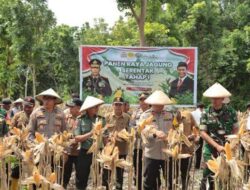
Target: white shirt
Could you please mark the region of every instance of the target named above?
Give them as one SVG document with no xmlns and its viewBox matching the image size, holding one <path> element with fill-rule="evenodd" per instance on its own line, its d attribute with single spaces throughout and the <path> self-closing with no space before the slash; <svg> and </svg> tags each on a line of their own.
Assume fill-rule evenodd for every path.
<svg viewBox="0 0 250 190">
<path fill-rule="evenodd" d="M 202 114 L 201 110 L 198 108 L 194 111 L 192 112 L 191 113 L 194 119 L 197 126 L 201 125 L 200 124 L 200 121 Z"/>
<path fill-rule="evenodd" d="M 187 77 L 187 75 L 186 75 L 182 78 L 179 77 L 179 82 L 181 79 L 182 83 Z"/>
</svg>

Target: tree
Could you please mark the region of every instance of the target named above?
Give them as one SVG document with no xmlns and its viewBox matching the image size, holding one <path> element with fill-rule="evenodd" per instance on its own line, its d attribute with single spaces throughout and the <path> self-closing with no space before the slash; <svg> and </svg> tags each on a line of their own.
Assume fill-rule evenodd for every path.
<svg viewBox="0 0 250 190">
<path fill-rule="evenodd" d="M 16 75 L 14 63 L 14 53 L 12 49 L 12 40 L 10 34 L 10 29 L 12 22 L 12 15 L 10 10 L 12 9 L 13 5 L 16 2 L 12 1 L 8 1 L 0 0 L 0 5 L 1 3 L 0 10 L 0 61 L 0 94 L 1 94 L 5 97 L 14 92 L 11 89 L 12 81 L 15 75 Z"/>
<path fill-rule="evenodd" d="M 92 27 L 87 23 L 83 24 L 83 25 L 77 35 L 78 37 L 79 45 L 85 44 L 86 45 L 107 45 L 110 39 L 110 32 L 108 26 L 108 25 L 103 18 L 99 18 L 101 19 L 95 19 L 94 26 Z"/>
<path fill-rule="evenodd" d="M 44 43 L 47 39 L 44 39 L 44 35 L 51 27 L 55 25 L 55 20 L 53 16 L 53 13 L 49 10 L 45 1 L 35 0 L 27 0 L 25 1 L 17 0 L 16 6 L 11 10 L 14 18 L 10 33 L 12 37 L 13 47 L 16 53 L 16 58 L 20 63 L 25 65 L 26 68 L 31 70 L 33 86 L 32 84 L 33 95 L 36 95 L 37 79 L 36 81 L 37 72 L 39 72 L 39 67 L 43 64 L 44 58 Z"/>
<path fill-rule="evenodd" d="M 199 97 L 201 97 L 202 92 L 212 84 L 215 81 L 216 77 L 212 71 L 213 65 L 217 63 L 219 54 L 217 53 L 220 49 L 220 39 L 222 32 L 220 25 L 220 8 L 218 3 L 210 0 L 205 1 L 197 2 L 188 10 L 188 14 L 187 19 L 182 22 L 180 29 L 184 36 L 183 45 L 186 46 L 197 46 L 199 50 L 199 60 L 198 81 Z"/>
<path fill-rule="evenodd" d="M 111 29 L 110 38 L 110 42 L 109 40 L 108 45 L 117 46 L 123 45 L 124 46 L 137 46 L 135 45 L 139 44 L 138 35 L 138 31 L 134 19 L 130 18 L 126 21 L 121 17 L 115 24 Z"/>
<path fill-rule="evenodd" d="M 138 26 L 139 31 L 140 45 L 140 46 L 144 46 L 146 45 L 145 40 L 144 28 L 145 24 L 146 12 L 147 4 L 147 0 L 140 0 L 140 4 L 139 8 L 140 10 L 138 14 L 136 11 L 136 6 L 135 8 L 137 2 L 135 1 L 137 0 L 117 0 L 118 6 L 119 9 L 122 10 L 126 9 L 130 9 L 131 13 L 135 19 Z"/>
<path fill-rule="evenodd" d="M 45 49 L 44 49 L 46 53 L 43 68 L 37 77 L 40 81 L 44 81 L 46 76 L 47 81 L 45 84 L 41 84 L 40 87 L 42 90 L 48 86 L 55 88 L 59 93 L 66 94 L 70 92 L 76 92 L 79 88 L 79 71 L 78 52 L 78 48 L 76 42 L 76 37 L 77 27 L 70 27 L 66 25 L 61 25 L 51 28 L 45 35 L 46 40 L 45 45 Z"/>
</svg>

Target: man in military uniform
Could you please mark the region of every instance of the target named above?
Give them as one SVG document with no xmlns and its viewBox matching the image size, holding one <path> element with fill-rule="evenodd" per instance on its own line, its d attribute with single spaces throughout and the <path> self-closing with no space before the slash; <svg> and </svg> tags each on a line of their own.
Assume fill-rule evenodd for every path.
<svg viewBox="0 0 250 190">
<path fill-rule="evenodd" d="M 142 148 L 141 143 L 140 134 L 137 134 L 136 137 L 134 153 L 133 158 L 133 162 L 135 174 L 135 181 L 139 190 L 143 189 L 142 188 Z M 149 105 L 145 103 L 145 99 L 149 96 L 149 93 L 145 92 L 141 93 L 140 93 L 138 97 L 139 99 L 139 107 L 133 112 L 130 123 L 130 126 L 135 128 L 136 130 L 137 128 L 138 124 L 139 126 L 140 117 L 146 110 L 150 109 L 150 105 Z"/>
<path fill-rule="evenodd" d="M 73 165 L 74 165 L 76 169 L 77 164 L 77 160 L 79 152 L 78 149 L 78 143 L 73 143 L 65 150 L 65 154 L 66 162 L 65 160 L 64 170 L 63 185 L 66 190 L 72 173 Z M 73 134 L 74 134 L 75 131 L 77 126 L 77 117 L 81 115 L 80 109 L 83 103 L 79 98 L 73 98 L 73 99 L 67 102 L 65 106 L 69 107 L 69 112 L 70 113 L 66 114 L 66 121 L 68 125 L 68 129 L 67 131 Z"/>
<path fill-rule="evenodd" d="M 22 129 L 22 127 L 27 125 L 29 123 L 29 119 L 35 105 L 35 99 L 33 97 L 27 96 L 29 97 L 25 97 L 25 99 L 23 101 L 23 111 L 16 113 L 12 119 L 12 123 L 11 121 L 12 127 L 16 127 L 17 128 Z"/>
<path fill-rule="evenodd" d="M 38 132 L 45 135 L 45 137 L 49 138 L 56 133 L 64 132 L 62 131 L 66 130 L 66 123 L 65 116 L 62 110 L 58 107 L 55 105 L 63 103 L 61 98 L 54 90 L 50 88 L 36 96 L 36 99 L 44 104 L 33 112 L 30 117 L 29 128 L 30 126 L 30 139 L 34 139 L 35 137 L 35 132 Z"/>
<path fill-rule="evenodd" d="M 2 101 L 2 108 L 0 109 L 0 113 L 3 115 L 5 115 L 5 119 L 8 120 L 10 120 L 10 110 L 12 103 L 10 99 L 8 98 L 4 98 Z"/>
<path fill-rule="evenodd" d="M 172 173 L 171 160 L 169 164 L 166 163 L 166 154 L 161 150 L 166 147 L 166 143 L 164 141 L 168 132 L 172 127 L 173 114 L 164 110 L 164 106 L 172 103 L 168 96 L 161 91 L 156 91 L 148 97 L 144 102 L 152 106 L 151 108 L 146 111 L 141 115 L 140 120 L 146 119 L 152 116 L 154 117 L 152 125 L 154 126 L 154 132 L 152 132 L 150 126 L 146 126 L 142 133 L 148 141 L 145 145 L 145 156 L 144 161 L 145 167 L 143 172 L 144 174 L 143 189 L 146 190 L 155 190 L 160 189 L 161 184 L 160 177 L 160 169 L 162 169 L 164 174 L 169 173 L 169 180 L 168 178 L 169 185 L 168 189 L 172 189 Z M 169 168 L 166 168 L 168 164 Z M 168 169 L 168 171 L 164 170 Z"/>
<path fill-rule="evenodd" d="M 207 108 L 202 116 L 200 126 L 201 136 L 206 142 L 203 153 L 204 161 L 206 162 L 212 158 L 212 156 L 216 158 L 224 149 L 225 140 L 225 136 L 236 133 L 238 130 L 237 116 L 235 110 L 231 107 L 224 104 L 223 103 L 224 98 L 232 96 L 223 86 L 218 83 L 216 83 L 208 89 L 203 93 L 203 96 L 210 98 L 212 105 Z M 200 189 L 204 190 L 206 189 L 206 185 L 207 179 L 209 182 L 209 189 L 214 189 L 213 174 L 207 167 L 203 171 L 203 177 Z"/>
<path fill-rule="evenodd" d="M 8 134 L 10 121 L 10 116 L 9 112 L 11 105 L 11 100 L 7 98 L 6 98 L 2 100 L 2 105 L 1 103 L 2 108 L 0 108 L 0 137 L 2 137 Z"/>
<path fill-rule="evenodd" d="M 100 75 L 100 65 L 102 64 L 100 60 L 96 59 L 92 59 L 89 63 L 91 70 L 91 75 L 87 77 L 83 78 L 83 92 L 90 93 L 93 95 L 97 94 L 103 96 L 111 96 L 112 92 L 112 91 L 108 78 L 104 77 Z"/>
<path fill-rule="evenodd" d="M 113 101 L 112 108 L 113 106 L 113 112 L 109 115 L 106 118 L 107 125 L 106 125 L 108 129 L 108 133 L 109 137 L 111 137 L 117 132 L 119 132 L 124 129 L 129 130 L 129 128 L 130 116 L 127 114 L 123 112 L 122 107 L 124 102 L 123 98 L 119 97 L 115 97 Z M 126 159 L 126 157 L 128 153 L 128 143 L 124 141 L 121 139 L 116 139 L 115 146 L 117 146 L 119 151 L 119 159 Z M 116 171 L 116 190 L 122 190 L 123 184 L 123 177 L 124 169 L 118 168 L 117 166 Z M 108 188 L 108 183 L 109 176 L 108 178 L 109 172 L 106 171 L 108 170 L 104 170 L 103 182 L 106 187 L 107 190 Z"/>
<path fill-rule="evenodd" d="M 76 189 L 79 190 L 84 190 L 87 188 L 89 175 L 90 173 L 90 169 L 92 162 L 92 154 L 87 154 L 87 153 L 89 149 L 92 145 L 93 143 L 93 139 L 91 138 L 93 134 L 93 123 L 94 123 L 98 120 L 102 120 L 103 127 L 105 124 L 105 119 L 97 114 L 98 114 L 98 110 L 100 105 L 104 103 L 103 101 L 97 98 L 90 96 L 88 96 L 85 100 L 80 110 L 80 112 L 86 112 L 86 114 L 81 114 L 83 115 L 78 118 L 77 128 L 75 132 L 75 142 L 77 143 L 81 143 L 81 146 L 80 151 L 78 157 L 76 171 Z"/>
</svg>

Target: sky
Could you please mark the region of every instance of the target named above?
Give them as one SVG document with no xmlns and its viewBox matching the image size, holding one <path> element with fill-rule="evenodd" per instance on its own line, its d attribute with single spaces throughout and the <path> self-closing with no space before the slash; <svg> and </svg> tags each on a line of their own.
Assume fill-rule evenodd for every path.
<svg viewBox="0 0 250 190">
<path fill-rule="evenodd" d="M 48 6 L 54 13 L 58 24 L 66 24 L 70 26 L 82 26 L 83 23 L 88 22 L 92 25 L 94 22 L 94 18 L 104 18 L 105 20 L 109 25 L 109 26 L 113 26 L 115 22 L 119 19 L 119 16 L 124 16 L 124 13 L 119 12 L 117 5 L 116 0 L 48 0 Z"/>
</svg>

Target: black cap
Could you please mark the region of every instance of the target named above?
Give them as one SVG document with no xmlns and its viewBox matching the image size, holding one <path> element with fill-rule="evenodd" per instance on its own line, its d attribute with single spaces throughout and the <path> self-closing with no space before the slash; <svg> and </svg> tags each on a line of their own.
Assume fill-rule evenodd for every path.
<svg viewBox="0 0 250 190">
<path fill-rule="evenodd" d="M 28 96 L 24 98 L 23 105 L 32 106 L 36 105 L 35 104 L 35 99 L 33 98 L 34 97 Z"/>
<path fill-rule="evenodd" d="M 121 97 L 116 97 L 115 99 L 114 97 L 113 103 L 119 103 L 123 104 L 124 102 L 123 98 Z"/>
<path fill-rule="evenodd" d="M 11 100 L 9 98 L 5 98 L 3 99 L 2 100 L 2 104 L 7 105 L 12 104 Z"/>
<path fill-rule="evenodd" d="M 79 106 L 81 107 L 83 103 L 83 101 L 78 98 L 74 98 L 72 99 L 68 101 L 67 100 L 66 106 L 70 107 Z"/>
<path fill-rule="evenodd" d="M 90 66 L 93 67 L 100 67 L 101 63 L 102 64 L 100 60 L 96 59 L 92 59 L 89 63 Z"/>
<path fill-rule="evenodd" d="M 180 67 L 186 67 L 187 68 L 188 67 L 186 62 L 179 62 L 177 68 Z"/>
</svg>

